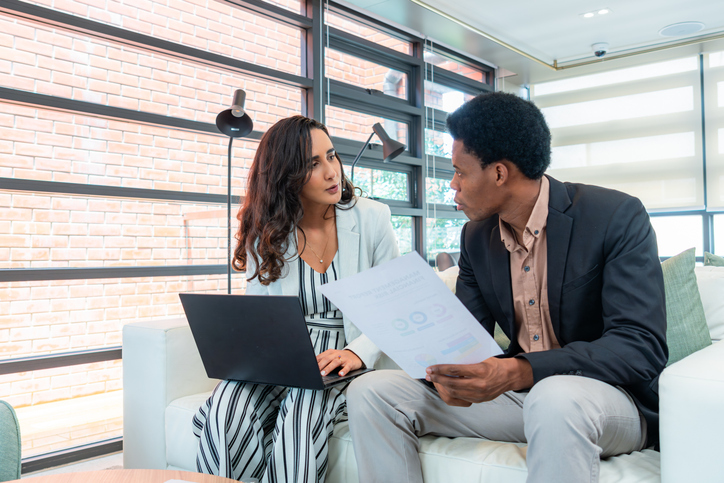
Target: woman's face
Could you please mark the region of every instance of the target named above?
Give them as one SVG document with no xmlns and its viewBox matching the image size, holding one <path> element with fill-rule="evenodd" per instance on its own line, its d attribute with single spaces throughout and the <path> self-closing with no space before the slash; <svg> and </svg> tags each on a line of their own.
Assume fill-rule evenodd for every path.
<svg viewBox="0 0 724 483">
<path fill-rule="evenodd" d="M 310 178 L 303 187 L 300 196 L 303 203 L 312 203 L 324 205 L 336 204 L 340 201 L 342 193 L 341 178 L 341 166 L 336 156 L 334 147 L 328 135 L 320 129 L 312 129 L 310 133 L 312 144 L 312 169 Z"/>
</svg>

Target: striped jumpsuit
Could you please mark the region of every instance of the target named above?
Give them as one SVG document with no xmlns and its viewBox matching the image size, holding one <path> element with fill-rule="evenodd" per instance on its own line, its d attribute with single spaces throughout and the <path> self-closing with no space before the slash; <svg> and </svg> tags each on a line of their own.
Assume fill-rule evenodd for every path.
<svg viewBox="0 0 724 483">
<path fill-rule="evenodd" d="M 193 432 L 199 439 L 197 458 L 197 471 L 235 479 L 256 478 L 263 483 L 288 482 L 324 482 L 328 459 L 328 439 L 332 434 L 336 423 L 347 420 L 346 398 L 343 392 L 347 383 L 324 390 L 315 390 L 262 385 L 227 380 L 219 383 L 205 404 L 200 407 L 193 419 Z M 299 296 L 311 340 L 316 354 L 329 349 L 343 349 L 346 345 L 341 312 L 318 291 L 321 284 L 337 280 L 339 263 L 337 254 L 325 274 L 318 274 L 299 257 Z"/>
</svg>

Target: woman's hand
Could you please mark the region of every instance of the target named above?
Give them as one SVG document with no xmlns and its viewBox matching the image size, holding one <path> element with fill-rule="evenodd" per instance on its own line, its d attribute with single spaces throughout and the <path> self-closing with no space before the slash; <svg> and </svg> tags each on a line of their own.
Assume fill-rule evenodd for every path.
<svg viewBox="0 0 724 483">
<path fill-rule="evenodd" d="M 316 356 L 320 371 L 322 376 L 327 375 L 340 366 L 339 376 L 343 376 L 354 370 L 362 368 L 363 364 L 360 358 L 353 352 L 349 350 L 336 350 L 330 349 Z"/>
</svg>

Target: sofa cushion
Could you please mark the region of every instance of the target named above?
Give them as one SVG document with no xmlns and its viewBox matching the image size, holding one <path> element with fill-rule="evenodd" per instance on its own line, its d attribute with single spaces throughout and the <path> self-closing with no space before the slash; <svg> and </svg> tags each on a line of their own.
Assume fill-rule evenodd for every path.
<svg viewBox="0 0 724 483">
<path fill-rule="evenodd" d="M 527 476 L 527 468 L 526 461 L 527 445 L 519 443 L 506 443 L 477 438 L 452 438 L 425 436 L 420 439 L 420 456 L 425 482 L 488 482 L 525 483 Z M 660 483 L 659 460 L 659 453 L 649 449 L 606 459 L 601 462 L 599 483 Z M 327 483 L 341 482 L 350 483 L 358 483 L 357 468 L 347 422 L 336 425 L 330 443 Z"/>
<path fill-rule="evenodd" d="M 167 463 L 169 467 L 182 470 L 196 472 L 196 457 L 198 442 L 192 431 L 192 423 L 193 417 L 198 409 L 210 396 L 212 392 L 205 392 L 180 398 L 172 401 L 166 409 L 165 416 Z"/>
<path fill-rule="evenodd" d="M 724 257 L 719 256 L 708 252 L 704 252 L 704 266 L 713 266 L 724 267 Z"/>
<path fill-rule="evenodd" d="M 667 331 L 666 335 L 669 352 L 668 366 L 693 353 L 711 344 L 711 340 L 698 288 L 695 272 L 695 249 L 691 248 L 663 262 L 662 267 L 664 279 L 666 302 L 667 324 Z"/>
<path fill-rule="evenodd" d="M 696 267 L 695 271 L 700 294 L 710 334 L 712 340 L 717 341 L 724 339 L 724 266 L 720 267 L 716 266 L 705 266 L 703 267 Z"/>
</svg>

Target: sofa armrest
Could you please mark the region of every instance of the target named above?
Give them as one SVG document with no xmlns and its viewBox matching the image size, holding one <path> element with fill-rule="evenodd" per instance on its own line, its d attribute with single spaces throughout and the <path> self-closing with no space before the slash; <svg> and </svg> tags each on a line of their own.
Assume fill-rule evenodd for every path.
<svg viewBox="0 0 724 483">
<path fill-rule="evenodd" d="M 689 481 L 724 481 L 724 468 L 721 464 L 721 438 L 724 433 L 724 421 L 721 416 L 724 406 L 724 341 L 720 341 L 677 362 L 664 370 L 659 381 L 660 404 L 661 482 L 666 483 Z"/>
<path fill-rule="evenodd" d="M 124 467 L 128 469 L 166 469 L 165 411 L 170 402 L 181 397 L 211 390 L 218 382 L 207 377 L 192 335 L 185 318 L 126 324 L 123 329 L 124 444 Z"/>
</svg>

